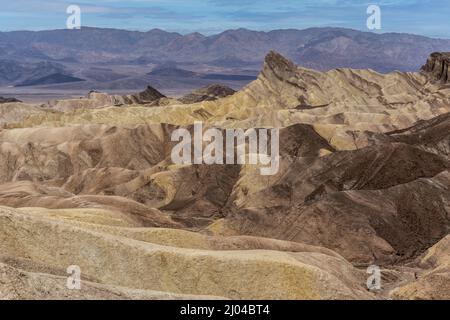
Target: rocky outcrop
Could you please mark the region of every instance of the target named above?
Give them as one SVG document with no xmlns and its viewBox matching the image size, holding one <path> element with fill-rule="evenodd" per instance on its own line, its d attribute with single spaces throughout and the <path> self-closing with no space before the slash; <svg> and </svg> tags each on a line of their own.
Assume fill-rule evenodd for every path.
<svg viewBox="0 0 450 320">
<path fill-rule="evenodd" d="M 117 106 L 135 104 L 148 104 L 157 103 L 161 99 L 167 97 L 151 86 L 149 86 L 143 91 L 135 94 L 122 96 L 116 95 L 111 95 L 95 91 L 91 91 L 86 97 L 86 99 L 95 100 L 100 105 L 106 106 L 110 105 Z"/>
<path fill-rule="evenodd" d="M 450 52 L 443 53 L 437 52 L 430 55 L 426 64 L 422 68 L 423 72 L 425 72 L 432 80 L 440 82 L 445 84 L 450 82 Z"/>
<path fill-rule="evenodd" d="M 150 86 L 146 86 L 148 87 L 143 91 L 136 94 L 131 95 L 124 97 L 125 101 L 129 104 L 150 104 L 158 101 L 163 98 L 167 97 L 154 88 Z"/>
<path fill-rule="evenodd" d="M 139 105 L 154 106 L 164 105 L 169 103 L 169 101 L 164 101 L 167 97 L 149 85 L 144 91 L 135 94 L 127 95 L 114 95 L 93 90 L 88 93 L 85 97 L 79 99 L 61 100 L 50 102 L 43 107 L 65 112 L 80 109 L 93 109 L 111 106 Z"/>
<path fill-rule="evenodd" d="M 218 84 L 214 84 L 196 90 L 189 94 L 184 96 L 178 100 L 185 104 L 190 104 L 205 101 L 212 101 L 229 96 L 233 95 L 236 91 L 226 86 Z"/>
<path fill-rule="evenodd" d="M 0 97 L 0 104 L 8 103 L 23 102 L 15 98 L 8 98 Z"/>
<path fill-rule="evenodd" d="M 270 51 L 266 56 L 264 66 L 262 72 L 262 76 L 270 78 L 271 75 L 273 75 L 280 79 L 288 79 L 294 76 L 297 70 L 297 66 L 290 60 L 286 58 L 280 54 L 274 51 Z"/>
<path fill-rule="evenodd" d="M 151 86 L 147 86 L 147 88 L 143 91 L 135 94 L 129 95 L 120 96 L 116 95 L 110 95 L 105 93 L 101 93 L 96 91 L 92 91 L 85 97 L 88 99 L 97 101 L 101 105 L 105 106 L 110 105 L 119 106 L 123 105 L 140 104 L 156 104 L 161 99 L 167 97 Z"/>
</svg>

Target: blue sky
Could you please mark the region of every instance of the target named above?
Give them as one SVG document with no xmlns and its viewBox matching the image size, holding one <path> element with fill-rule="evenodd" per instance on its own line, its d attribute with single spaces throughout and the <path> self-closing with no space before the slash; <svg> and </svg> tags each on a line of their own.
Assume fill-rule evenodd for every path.
<svg viewBox="0 0 450 320">
<path fill-rule="evenodd" d="M 184 34 L 196 31 L 206 34 L 213 34 L 228 29 L 245 28 L 264 31 L 276 29 L 293 28 L 299 29 L 326 26 L 344 27 L 367 31 L 366 26 L 367 15 L 366 10 L 369 4 L 378 4 L 382 11 L 382 32 L 402 32 L 420 34 L 435 37 L 450 38 L 450 0 L 332 0 L 127 0 L 0 0 L 0 31 L 59 29 L 64 28 L 67 19 L 66 8 L 71 4 L 80 5 L 82 12 L 82 26 L 106 27 L 145 31 L 155 28 L 179 32 Z"/>
</svg>

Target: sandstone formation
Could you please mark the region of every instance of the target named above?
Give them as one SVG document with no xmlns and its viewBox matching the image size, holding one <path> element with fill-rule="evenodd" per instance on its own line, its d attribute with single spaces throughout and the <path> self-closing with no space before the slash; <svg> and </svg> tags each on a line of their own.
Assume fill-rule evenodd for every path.
<svg viewBox="0 0 450 320">
<path fill-rule="evenodd" d="M 450 171 L 450 90 L 445 73 L 447 54 L 433 54 L 421 72 L 380 74 L 371 70 L 340 69 L 323 72 L 299 67 L 276 52 L 269 52 L 259 78 L 233 95 L 222 88 L 204 88 L 179 101 L 168 98 L 151 88 L 132 96 L 118 96 L 92 92 L 85 98 L 45 104 L 6 103 L 0 105 L 0 285 L 0 299 L 173 299 L 194 298 L 278 299 L 444 299 L 449 297 Z M 203 131 L 213 127 L 221 129 L 279 128 L 280 163 L 278 172 L 272 176 L 261 176 L 258 164 L 181 165 L 172 162 L 171 152 L 176 143 L 171 140 L 172 131 L 182 128 L 193 134 L 193 123 L 203 122 Z M 63 285 L 69 265 L 78 265 L 82 269 L 84 290 L 72 292 Z M 367 265 L 381 266 L 385 285 L 382 290 L 370 292 L 366 287 Z"/>
</svg>

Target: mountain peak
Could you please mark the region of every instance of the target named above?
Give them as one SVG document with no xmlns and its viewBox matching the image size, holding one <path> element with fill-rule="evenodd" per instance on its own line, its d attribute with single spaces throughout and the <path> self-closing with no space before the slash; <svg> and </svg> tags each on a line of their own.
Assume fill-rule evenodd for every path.
<svg viewBox="0 0 450 320">
<path fill-rule="evenodd" d="M 163 98 L 167 97 L 154 88 L 150 86 L 146 86 L 148 87 L 143 91 L 137 94 L 136 96 L 137 100 L 141 103 L 150 102 Z"/>
<path fill-rule="evenodd" d="M 275 72 L 277 74 L 288 72 L 293 72 L 296 70 L 296 66 L 293 62 L 274 50 L 272 50 L 265 56 L 264 70 L 271 70 Z"/>
<path fill-rule="evenodd" d="M 431 54 L 427 61 L 427 63 L 422 67 L 422 71 L 430 75 L 433 80 L 442 82 L 443 83 L 450 83 L 450 52 L 436 52 Z"/>
<path fill-rule="evenodd" d="M 192 32 L 194 33 L 190 33 L 186 35 L 185 34 L 185 38 L 190 39 L 188 40 L 202 39 L 206 37 L 202 34 L 198 32 Z"/>
</svg>

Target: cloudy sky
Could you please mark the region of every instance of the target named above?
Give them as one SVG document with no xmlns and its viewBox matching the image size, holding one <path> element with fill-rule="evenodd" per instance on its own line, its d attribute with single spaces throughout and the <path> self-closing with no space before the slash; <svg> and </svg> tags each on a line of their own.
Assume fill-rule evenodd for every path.
<svg viewBox="0 0 450 320">
<path fill-rule="evenodd" d="M 371 4 L 378 4 L 382 12 L 382 32 L 405 32 L 437 37 L 450 38 L 450 0 L 375 0 L 371 1 L 359 0 L 126 0 L 12 0 L 0 0 L 0 31 L 58 29 L 65 28 L 67 17 L 66 10 L 69 5 L 76 4 L 80 6 L 82 11 L 82 26 L 107 27 L 145 31 L 155 28 L 186 33 L 196 31 L 206 34 L 217 33 L 226 29 L 245 28 L 264 31 L 285 28 L 293 28 L 300 29 L 325 26 L 346 27 L 366 31 L 367 7 Z"/>
</svg>

